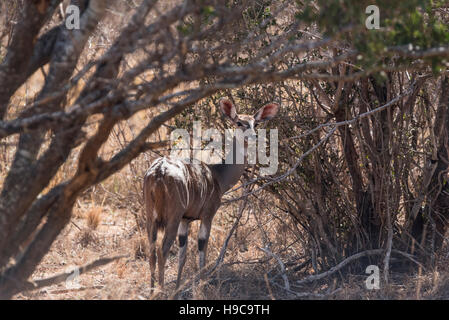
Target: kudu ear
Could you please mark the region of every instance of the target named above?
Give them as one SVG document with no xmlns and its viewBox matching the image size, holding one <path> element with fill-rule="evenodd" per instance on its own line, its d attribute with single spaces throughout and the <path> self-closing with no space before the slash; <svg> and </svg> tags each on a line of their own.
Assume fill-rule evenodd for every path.
<svg viewBox="0 0 449 320">
<path fill-rule="evenodd" d="M 277 113 L 279 109 L 279 105 L 275 103 L 269 103 L 260 108 L 254 116 L 254 119 L 259 122 L 262 121 L 266 121 L 271 119 L 276 116 Z"/>
<path fill-rule="evenodd" d="M 234 105 L 230 100 L 225 98 L 221 98 L 219 102 L 220 109 L 222 113 L 233 121 L 237 118 L 237 113 L 236 109 Z"/>
</svg>

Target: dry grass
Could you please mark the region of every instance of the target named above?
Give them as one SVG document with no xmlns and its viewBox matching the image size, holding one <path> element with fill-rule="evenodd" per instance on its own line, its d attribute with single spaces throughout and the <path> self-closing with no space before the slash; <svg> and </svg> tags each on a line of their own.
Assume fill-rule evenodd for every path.
<svg viewBox="0 0 449 320">
<path fill-rule="evenodd" d="M 84 228 L 78 236 L 78 238 L 77 242 L 81 247 L 85 248 L 89 246 L 90 245 L 94 245 L 98 244 L 98 239 L 93 230 L 89 228 Z"/>
<path fill-rule="evenodd" d="M 137 226 L 134 214 L 130 209 L 111 207 L 106 200 L 100 210 L 89 201 L 86 205 L 76 207 L 73 223 L 69 224 L 58 238 L 33 275 L 33 279 L 47 277 L 70 267 L 82 265 L 103 255 L 128 254 L 127 258 L 122 259 L 83 275 L 79 279 L 80 289 L 67 289 L 65 282 L 33 292 L 28 292 L 17 295 L 15 299 L 151 299 L 149 284 L 149 268 L 147 258 L 147 244 L 146 233 Z M 282 278 L 276 275 L 280 273 L 275 259 L 268 259 L 257 247 L 261 247 L 265 235 L 272 243 L 272 251 L 278 253 L 285 263 L 295 256 L 293 251 L 282 253 L 283 246 L 281 242 L 290 240 L 288 234 L 283 235 L 285 239 L 280 239 L 277 233 L 280 227 L 270 220 L 268 211 L 258 217 L 264 226 L 261 231 L 253 216 L 249 213 L 230 242 L 224 265 L 205 281 L 182 289 L 179 299 L 292 299 L 299 298 L 284 289 Z M 405 275 L 393 274 L 391 284 L 378 290 L 367 290 L 365 286 L 366 274 L 344 276 L 344 280 L 331 279 L 301 287 L 295 285 L 295 281 L 302 278 L 312 270 L 308 269 L 300 273 L 296 273 L 287 268 L 287 273 L 292 291 L 317 294 L 300 298 L 308 299 L 449 299 L 449 270 L 447 258 L 442 258 L 437 269 L 430 271 L 423 271 L 421 275 Z M 230 226 L 231 216 L 236 208 L 228 207 L 219 211 L 212 232 L 208 255 L 210 264 L 215 262 Z M 169 299 L 174 293 L 177 268 L 177 254 L 178 248 L 175 243 L 169 254 L 166 271 L 166 290 L 155 298 L 159 299 Z M 184 284 L 193 278 L 198 272 L 196 247 L 197 223 L 193 223 L 189 240 L 188 258 L 184 271 Z M 90 218 L 98 216 L 97 212 L 103 212 L 101 220 Z M 99 222 L 95 228 L 91 228 L 92 220 Z M 301 250 L 299 245 L 295 250 Z"/>
<path fill-rule="evenodd" d="M 96 230 L 99 225 L 101 221 L 102 207 L 98 206 L 93 208 L 89 211 L 88 212 L 86 216 L 87 225 L 90 229 L 95 230 Z"/>
<path fill-rule="evenodd" d="M 148 245 L 147 238 L 144 236 L 140 236 L 135 239 L 133 239 L 133 249 L 134 257 L 135 259 L 146 260 L 148 259 Z"/>
<path fill-rule="evenodd" d="M 82 265 L 103 255 L 128 254 L 128 258 L 117 261 L 96 270 L 80 276 L 79 281 L 81 288 L 76 290 L 67 290 L 65 282 L 33 292 L 28 292 L 15 296 L 19 299 L 149 299 L 149 270 L 147 258 L 147 244 L 146 233 L 139 231 L 134 214 L 125 208 L 110 207 L 106 200 L 102 207 L 92 205 L 91 200 L 86 203 L 76 205 L 72 221 L 59 236 L 33 275 L 33 278 L 43 278 L 65 270 L 70 267 Z M 243 299 L 266 298 L 266 288 L 261 283 L 259 278 L 267 270 L 267 266 L 254 264 L 237 263 L 220 268 L 209 281 L 185 290 L 181 294 L 181 298 L 188 299 Z M 242 235 L 232 238 L 225 262 L 248 261 L 260 258 L 260 252 L 254 248 L 244 251 L 237 250 L 242 246 L 240 242 L 249 240 L 244 228 L 239 231 Z M 217 225 L 212 231 L 209 253 L 209 260 L 212 264 L 217 257 L 228 228 L 220 225 L 228 219 L 226 212 L 221 212 L 217 218 Z M 185 282 L 198 272 L 197 261 L 196 237 L 199 227 L 198 223 L 193 223 L 189 240 L 189 250 L 183 278 Z M 169 298 L 174 292 L 174 281 L 176 277 L 178 248 L 176 244 L 172 247 L 168 258 L 166 275 L 167 289 L 159 298 Z M 253 228 L 256 226 L 247 220 L 246 225 Z M 256 232 L 252 231 L 252 236 L 256 236 Z"/>
</svg>

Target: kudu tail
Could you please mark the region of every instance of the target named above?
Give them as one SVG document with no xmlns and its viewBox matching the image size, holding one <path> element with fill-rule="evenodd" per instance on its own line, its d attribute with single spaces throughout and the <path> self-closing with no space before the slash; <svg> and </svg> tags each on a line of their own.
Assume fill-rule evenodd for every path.
<svg viewBox="0 0 449 320">
<path fill-rule="evenodd" d="M 148 248 L 149 254 L 150 276 L 150 292 L 152 292 L 155 287 L 156 267 L 157 258 L 156 254 L 157 246 L 157 240 L 162 237 L 157 235 L 165 230 L 165 224 L 163 220 L 163 206 L 164 196 L 159 187 L 147 179 L 144 179 L 144 199 L 146 215 L 146 222 L 149 244 Z"/>
</svg>

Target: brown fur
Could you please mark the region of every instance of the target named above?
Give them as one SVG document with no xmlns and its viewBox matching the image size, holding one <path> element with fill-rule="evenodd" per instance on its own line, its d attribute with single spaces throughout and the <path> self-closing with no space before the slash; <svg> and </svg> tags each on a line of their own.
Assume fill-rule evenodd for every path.
<svg viewBox="0 0 449 320">
<path fill-rule="evenodd" d="M 183 218 L 189 221 L 198 220 L 210 225 L 213 217 L 220 205 L 222 193 L 219 185 L 210 168 L 205 163 L 195 164 L 187 164 L 179 160 L 164 158 L 158 158 L 152 165 L 145 176 L 144 183 L 144 199 L 146 207 L 147 223 L 149 242 L 151 282 L 151 287 L 154 288 L 156 243 L 159 231 L 163 235 L 162 242 L 158 247 L 157 256 L 159 272 L 159 285 L 163 288 L 165 261 L 169 250 L 176 236 L 178 226 Z M 186 179 L 181 179 L 181 175 Z"/>
</svg>

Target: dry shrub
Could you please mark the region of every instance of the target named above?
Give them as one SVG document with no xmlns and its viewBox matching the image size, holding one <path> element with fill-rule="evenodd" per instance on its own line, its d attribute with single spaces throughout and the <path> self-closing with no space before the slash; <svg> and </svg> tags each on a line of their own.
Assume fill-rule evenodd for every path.
<svg viewBox="0 0 449 320">
<path fill-rule="evenodd" d="M 133 242 L 133 246 L 134 258 L 137 260 L 146 260 L 148 257 L 148 247 L 147 240 L 145 236 L 140 236 L 136 239 L 135 238 Z"/>
<path fill-rule="evenodd" d="M 77 241 L 77 242 L 81 247 L 85 248 L 93 244 L 98 244 L 98 238 L 95 233 L 91 228 L 84 228 L 79 234 Z"/>
<path fill-rule="evenodd" d="M 88 227 L 92 230 L 96 230 L 101 221 L 102 207 L 93 207 L 86 215 L 86 222 Z"/>
</svg>

